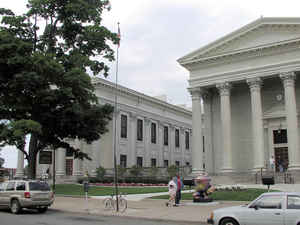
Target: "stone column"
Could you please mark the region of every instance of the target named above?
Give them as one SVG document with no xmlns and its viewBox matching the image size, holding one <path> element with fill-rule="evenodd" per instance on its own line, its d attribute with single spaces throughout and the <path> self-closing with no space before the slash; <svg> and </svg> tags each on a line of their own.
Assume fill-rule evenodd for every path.
<svg viewBox="0 0 300 225">
<path fill-rule="evenodd" d="M 198 174 L 203 172 L 203 148 L 202 135 L 203 137 L 202 130 L 202 123 L 201 102 L 201 95 L 200 88 L 192 88 L 188 90 L 191 92 L 192 100 L 192 173 L 195 177 Z"/>
<path fill-rule="evenodd" d="M 83 175 L 82 168 L 82 160 L 78 159 L 79 158 L 74 158 L 73 163 L 73 176 L 78 177 L 82 176 Z M 81 144 L 79 140 L 77 138 L 74 142 L 74 147 L 78 149 L 81 149 Z"/>
<path fill-rule="evenodd" d="M 252 79 L 248 79 L 247 82 L 250 88 L 251 96 L 252 121 L 253 146 L 253 171 L 257 171 L 264 167 L 264 137 L 263 116 L 262 110 L 261 95 L 261 88 L 262 82 L 260 78 L 254 78 Z"/>
<path fill-rule="evenodd" d="M 158 125 L 158 146 L 159 152 L 158 167 L 163 167 L 164 165 L 164 146 L 163 127 L 164 127 L 163 125 L 159 120 Z"/>
<path fill-rule="evenodd" d="M 174 157 L 175 153 L 175 127 L 172 125 L 170 125 L 169 128 L 170 133 L 169 134 L 169 151 L 170 149 L 169 154 L 169 165 L 175 165 L 175 155 Z"/>
<path fill-rule="evenodd" d="M 298 124 L 297 113 L 296 103 L 295 88 L 295 82 L 296 76 L 294 72 L 285 72 L 280 74 L 280 78 L 282 79 L 284 87 L 285 99 L 285 106 L 287 125 L 288 146 L 289 164 L 289 170 L 300 170 L 300 161 L 299 142 L 298 138 L 299 138 Z"/>
<path fill-rule="evenodd" d="M 129 122 L 130 120 L 130 149 L 129 151 L 131 155 L 130 161 L 128 163 L 130 167 L 136 165 L 137 157 L 136 141 L 137 137 L 137 115 L 133 113 L 130 113 L 130 117 Z"/>
<path fill-rule="evenodd" d="M 23 178 L 24 176 L 24 153 L 19 150 L 18 151 L 18 160 L 17 165 L 16 174 L 15 176 L 19 178 Z"/>
<path fill-rule="evenodd" d="M 179 139 L 180 137 L 180 146 L 179 150 L 180 149 L 181 158 L 180 162 L 181 160 L 181 166 L 185 166 L 185 128 L 183 127 L 181 127 L 180 130 L 179 134 L 180 133 Z"/>
<path fill-rule="evenodd" d="M 66 150 L 61 148 L 56 150 L 57 162 L 56 160 L 57 164 L 57 170 L 56 175 L 59 176 L 65 176 L 66 170 Z"/>
<path fill-rule="evenodd" d="M 144 165 L 145 167 L 149 167 L 151 166 L 150 151 L 150 145 L 151 141 L 150 136 L 150 128 L 151 130 L 150 122 L 151 124 L 150 119 L 146 118 L 144 120 L 144 129 L 145 133 L 143 139 L 144 137 L 144 148 L 145 152 L 144 157 Z"/>
<path fill-rule="evenodd" d="M 221 119 L 222 135 L 222 139 L 223 147 L 222 145 L 223 153 L 223 165 L 222 172 L 231 172 L 233 171 L 232 166 L 232 158 L 231 127 L 231 109 L 230 96 L 231 84 L 227 82 L 223 83 L 221 83 L 216 85 L 219 91 L 221 100 Z"/>
</svg>

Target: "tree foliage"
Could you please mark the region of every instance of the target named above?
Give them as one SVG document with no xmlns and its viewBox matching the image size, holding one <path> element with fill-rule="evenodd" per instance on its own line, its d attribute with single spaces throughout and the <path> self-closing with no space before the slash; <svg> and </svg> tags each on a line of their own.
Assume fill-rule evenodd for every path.
<svg viewBox="0 0 300 225">
<path fill-rule="evenodd" d="M 110 9 L 109 0 L 28 0 L 28 12 L 22 15 L 15 15 L 10 9 L 0 9 L 1 22 L 0 28 L 0 141 L 2 146 L 7 144 L 14 145 L 20 150 L 24 152 L 25 156 L 29 163 L 29 170 L 31 177 L 35 178 L 35 166 L 37 153 L 48 147 L 55 149 L 62 148 L 72 150 L 77 158 L 89 157 L 69 144 L 69 140 L 78 139 L 90 143 L 100 138 L 107 130 L 106 126 L 110 119 L 113 108 L 108 105 L 99 105 L 88 71 L 90 71 L 95 75 L 101 74 L 107 77 L 109 68 L 105 62 L 114 60 L 114 52 L 110 46 L 119 42 L 117 34 L 110 31 L 105 27 L 101 25 L 103 12 Z M 24 151 L 24 141 L 27 134 L 31 134 L 29 152 Z"/>
</svg>

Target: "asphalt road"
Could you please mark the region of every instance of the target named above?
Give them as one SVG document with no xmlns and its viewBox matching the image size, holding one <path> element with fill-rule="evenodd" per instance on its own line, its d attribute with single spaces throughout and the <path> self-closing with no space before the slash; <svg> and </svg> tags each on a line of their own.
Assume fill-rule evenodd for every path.
<svg viewBox="0 0 300 225">
<path fill-rule="evenodd" d="M 88 225 L 190 225 L 186 223 L 181 223 L 153 220 L 137 219 L 115 216 L 114 217 L 102 216 L 83 214 L 67 213 L 51 209 L 50 209 L 44 214 L 40 214 L 35 211 L 31 210 L 25 210 L 18 215 L 12 215 L 9 211 L 3 210 L 0 211 L 0 224 L 3 225 L 83 225 L 81 224 Z M 192 225 L 197 223 L 189 223 Z"/>
</svg>

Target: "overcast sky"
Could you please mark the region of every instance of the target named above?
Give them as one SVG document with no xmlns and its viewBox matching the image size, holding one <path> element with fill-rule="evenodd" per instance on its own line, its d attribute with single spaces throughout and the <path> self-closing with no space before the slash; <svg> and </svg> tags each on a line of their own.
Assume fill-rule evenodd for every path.
<svg viewBox="0 0 300 225">
<path fill-rule="evenodd" d="M 151 96 L 166 94 L 171 103 L 191 105 L 190 95 L 187 91 L 188 83 L 188 72 L 176 62 L 177 59 L 217 39 L 257 19 L 262 16 L 267 17 L 300 17 L 300 2 L 296 0 L 275 1 L 267 0 L 173 0 L 111 0 L 112 9 L 104 14 L 104 24 L 111 30 L 117 33 L 117 23 L 120 22 L 121 34 L 121 45 L 119 49 L 120 54 L 119 61 L 119 84 Z M 25 12 L 25 8 L 26 0 L 1 0 L 0 7 L 9 8 L 19 14 Z M 16 167 L 16 161 L 17 157 L 16 150 L 6 147 L 2 152 L 2 157 L 6 158 L 5 167 Z M 107 78 L 114 82 L 115 76 L 115 64 L 111 63 L 111 75 Z"/>
</svg>

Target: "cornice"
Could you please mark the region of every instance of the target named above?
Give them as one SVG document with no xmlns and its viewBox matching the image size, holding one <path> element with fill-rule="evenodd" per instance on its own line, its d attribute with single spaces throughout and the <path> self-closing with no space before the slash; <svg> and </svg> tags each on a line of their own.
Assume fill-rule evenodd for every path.
<svg viewBox="0 0 300 225">
<path fill-rule="evenodd" d="M 117 88 L 118 95 L 122 95 L 123 94 L 135 97 L 158 105 L 164 108 L 166 108 L 177 111 L 182 113 L 191 115 L 192 113 L 191 111 L 175 105 L 169 103 L 158 99 L 133 90 L 120 85 L 118 85 L 116 86 L 115 83 L 113 83 L 109 81 L 96 77 L 98 78 L 92 78 L 92 82 L 95 87 L 96 88 L 100 86 L 116 91 L 116 87 Z"/>
<path fill-rule="evenodd" d="M 300 69 L 300 59 L 296 59 L 292 61 L 282 62 L 281 62 L 277 64 L 265 65 L 260 67 L 245 69 L 230 71 L 224 73 L 212 74 L 208 77 L 196 77 L 189 80 L 189 83 L 190 87 L 202 87 L 200 88 L 209 87 L 213 87 L 217 83 L 225 81 L 230 82 L 239 82 L 244 80 L 253 78 L 257 77 L 261 77 L 262 79 L 265 77 L 275 76 L 279 74 L 281 70 L 282 71 L 299 71 Z"/>
<path fill-rule="evenodd" d="M 188 61 L 184 64 L 187 69 L 193 70 L 195 66 L 197 69 L 202 68 L 208 67 L 219 64 L 224 64 L 232 62 L 241 61 L 247 59 L 264 56 L 287 52 L 295 50 L 299 50 L 300 38 L 277 42 L 263 45 L 259 45 L 254 47 L 225 52 L 224 54 L 217 55 L 201 58 L 195 59 Z"/>
</svg>

